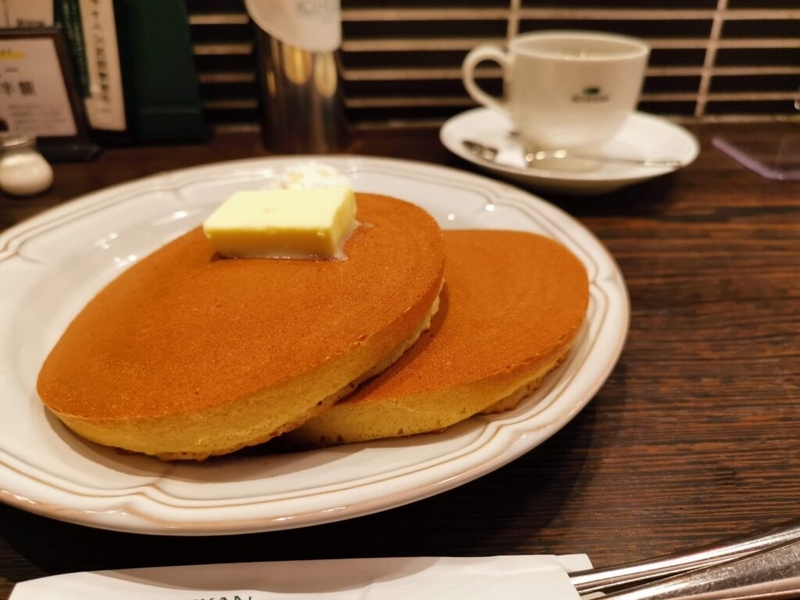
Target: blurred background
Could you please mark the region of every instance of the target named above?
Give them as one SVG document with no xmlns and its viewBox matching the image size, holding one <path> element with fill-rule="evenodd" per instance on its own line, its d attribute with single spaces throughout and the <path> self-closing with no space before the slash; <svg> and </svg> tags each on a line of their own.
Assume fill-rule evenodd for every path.
<svg viewBox="0 0 800 600">
<path fill-rule="evenodd" d="M 475 105 L 461 84 L 460 65 L 467 51 L 481 42 L 502 42 L 517 33 L 554 28 L 602 30 L 644 37 L 653 47 L 640 110 L 688 121 L 752 121 L 797 118 L 795 103 L 800 82 L 800 5 L 797 0 L 341 0 L 343 37 L 341 56 L 343 89 L 347 114 L 352 125 L 364 127 L 419 124 L 440 125 L 444 120 Z M 258 98 L 252 29 L 241 0 L 187 0 L 194 56 L 204 113 L 209 124 L 218 129 L 257 127 L 259 120 Z M 502 86 L 499 69 L 488 65 L 481 72 L 483 86 L 497 94 Z"/>
<path fill-rule="evenodd" d="M 342 47 L 327 63 L 327 80 L 352 127 L 439 126 L 447 119 L 475 105 L 463 88 L 460 65 L 467 52 L 480 43 L 500 44 L 520 33 L 545 29 L 586 29 L 620 33 L 645 38 L 653 48 L 639 109 L 685 123 L 719 122 L 800 121 L 800 3 L 796 0 L 341 0 Z M 291 76 L 308 67 L 308 57 L 268 48 L 248 15 L 243 0 L 0 0 L 0 24 L 11 37 L 14 29 L 57 26 L 73 68 L 66 86 L 82 96 L 93 141 L 100 144 L 202 141 L 215 131 L 259 130 L 269 107 L 267 96 L 278 97 L 267 67 L 259 78 L 259 61 L 272 51 L 274 74 Z M 267 21 L 281 5 L 318 13 L 336 14 L 336 0 L 255 0 L 263 4 Z M 498 66 L 487 63 L 477 72 L 481 85 L 496 95 L 503 89 Z M 284 62 L 295 56 L 295 65 Z"/>
</svg>

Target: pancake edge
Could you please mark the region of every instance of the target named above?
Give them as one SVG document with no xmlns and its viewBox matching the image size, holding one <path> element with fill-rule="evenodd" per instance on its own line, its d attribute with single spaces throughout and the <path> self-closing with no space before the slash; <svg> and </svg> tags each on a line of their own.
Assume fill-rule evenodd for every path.
<svg viewBox="0 0 800 600">
<path fill-rule="evenodd" d="M 388 368 L 410 348 L 429 327 L 439 307 L 439 296 L 444 283 L 441 273 L 437 285 L 433 285 L 420 301 L 386 328 L 361 343 L 352 351 L 333 358 L 299 377 L 249 396 L 243 397 L 189 414 L 170 415 L 166 417 L 119 420 L 113 419 L 89 419 L 62 413 L 46 407 L 72 431 L 86 440 L 127 452 L 154 456 L 166 461 L 189 460 L 201 461 L 210 457 L 228 454 L 249 446 L 261 444 L 301 425 L 353 391 L 360 383 Z M 274 409 L 282 404 L 296 405 L 301 398 L 303 409 L 287 415 Z M 408 318 L 421 309 L 426 310 L 420 317 Z M 330 385 L 319 385 L 319 381 L 335 383 Z M 391 343 L 399 338 L 401 343 Z M 219 425 L 230 423 L 226 428 Z"/>
<path fill-rule="evenodd" d="M 338 405 L 335 410 L 325 412 L 287 435 L 292 443 L 304 448 L 315 448 L 440 432 L 460 422 L 479 414 L 491 414 L 513 410 L 525 398 L 538 388 L 549 374 L 565 361 L 583 324 L 583 321 L 560 345 L 545 356 L 525 365 L 478 380 L 424 394 L 367 403 L 380 406 L 348 406 L 346 401 Z M 457 402 L 461 408 L 459 412 L 437 410 L 436 407 L 449 406 Z M 381 418 L 377 419 L 372 416 L 375 408 L 381 409 Z M 419 421 L 423 415 L 424 425 Z"/>
</svg>

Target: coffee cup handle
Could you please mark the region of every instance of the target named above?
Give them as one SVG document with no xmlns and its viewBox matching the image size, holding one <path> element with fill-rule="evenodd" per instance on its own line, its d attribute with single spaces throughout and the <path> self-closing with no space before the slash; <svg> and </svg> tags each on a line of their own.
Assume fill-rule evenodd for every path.
<svg viewBox="0 0 800 600">
<path fill-rule="evenodd" d="M 462 64 L 462 77 L 464 85 L 468 93 L 474 100 L 483 105 L 506 114 L 505 104 L 502 99 L 491 96 L 478 86 L 475 80 L 474 71 L 479 63 L 488 60 L 498 63 L 505 74 L 511 65 L 508 55 L 499 48 L 491 45 L 480 45 L 471 50 L 466 56 Z"/>
</svg>

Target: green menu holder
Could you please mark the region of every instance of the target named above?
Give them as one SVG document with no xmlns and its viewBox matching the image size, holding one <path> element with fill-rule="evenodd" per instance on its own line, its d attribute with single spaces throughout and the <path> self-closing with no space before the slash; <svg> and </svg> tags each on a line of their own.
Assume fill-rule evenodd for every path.
<svg viewBox="0 0 800 600">
<path fill-rule="evenodd" d="M 114 0 L 114 6 L 127 117 L 134 141 L 140 143 L 169 142 L 200 142 L 207 139 L 208 131 L 200 98 L 185 0 Z"/>
</svg>

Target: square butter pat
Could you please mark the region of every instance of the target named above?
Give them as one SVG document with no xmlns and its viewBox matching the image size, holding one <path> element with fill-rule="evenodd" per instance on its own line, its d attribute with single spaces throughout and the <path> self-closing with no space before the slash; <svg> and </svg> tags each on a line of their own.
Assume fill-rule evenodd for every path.
<svg viewBox="0 0 800 600">
<path fill-rule="evenodd" d="M 342 244 L 355 226 L 356 204 L 353 190 L 345 187 L 330 188 L 246 191 L 236 193 L 223 203 L 203 224 L 204 233 L 218 254 L 224 257 L 237 258 L 253 257 L 294 258 L 334 257 L 341 256 Z"/>
</svg>

